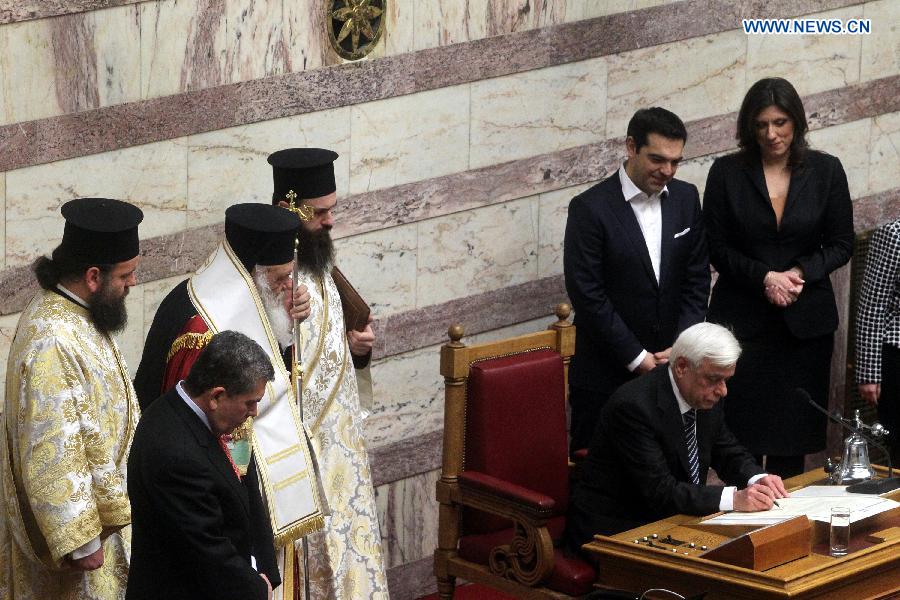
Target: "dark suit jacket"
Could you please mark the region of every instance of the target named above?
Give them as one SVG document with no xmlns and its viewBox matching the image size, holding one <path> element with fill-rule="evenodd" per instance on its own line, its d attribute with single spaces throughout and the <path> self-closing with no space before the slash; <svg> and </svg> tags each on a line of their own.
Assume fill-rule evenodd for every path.
<svg viewBox="0 0 900 600">
<path fill-rule="evenodd" d="M 575 310 L 576 350 L 569 377 L 570 385 L 585 389 L 611 392 L 631 376 L 626 367 L 644 349 L 654 352 L 670 347 L 678 333 L 705 318 L 710 282 L 709 263 L 698 194 L 694 185 L 673 179 L 668 185 L 669 195 L 661 202 L 662 224 L 660 283 L 656 281 L 646 244 L 633 210 L 622 194 L 620 180 L 617 173 L 572 199 L 569 207 L 564 246 L 564 261 L 566 288 Z"/>
<path fill-rule="evenodd" d="M 652 371 L 625 384 L 612 395 L 604 408 L 578 482 L 572 494 L 567 522 L 567 539 L 573 547 L 587 543 L 595 533 L 613 534 L 675 514 L 705 515 L 719 510 L 722 486 L 695 485 L 690 482 L 687 448 L 683 435 L 683 421 L 669 378 L 667 365 L 661 365 Z M 697 431 L 701 482 L 705 482 L 709 468 L 713 467 L 720 478 L 731 485 L 744 487 L 751 477 L 764 472 L 726 427 L 721 406 L 708 410 L 698 410 Z"/>
<path fill-rule="evenodd" d="M 126 596 L 129 600 L 185 599 L 248 600 L 266 597 L 266 584 L 251 566 L 250 555 L 255 556 L 260 571 L 266 574 L 274 587 L 281 583 L 275 560 L 272 533 L 262 502 L 253 460 L 243 482 L 239 481 L 216 438 L 173 389 L 152 403 L 139 421 L 128 460 L 128 490 L 132 507 L 132 556 Z"/>
<path fill-rule="evenodd" d="M 704 195 L 704 213 L 709 241 L 711 262 L 719 274 L 710 303 L 709 320 L 731 325 L 740 340 L 766 334 L 771 318 L 781 318 L 794 336 L 807 339 L 831 333 L 838 327 L 838 315 L 829 274 L 850 260 L 854 240 L 853 213 L 846 176 L 839 160 L 822 152 L 808 151 L 803 167 L 793 170 L 780 230 L 777 226 L 760 161 L 749 163 L 739 153 L 717 159 L 710 169 Z M 785 309 L 776 309 L 765 299 L 763 279 L 769 270 L 782 271 L 798 265 L 803 269 L 805 282 L 804 289 L 797 301 Z"/>
</svg>

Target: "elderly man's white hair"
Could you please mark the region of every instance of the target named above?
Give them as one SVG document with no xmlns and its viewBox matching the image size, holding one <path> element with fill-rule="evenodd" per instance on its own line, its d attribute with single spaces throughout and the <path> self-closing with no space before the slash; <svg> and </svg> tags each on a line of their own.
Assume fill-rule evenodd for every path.
<svg viewBox="0 0 900 600">
<path fill-rule="evenodd" d="M 673 365 L 679 357 L 685 357 L 694 368 L 699 368 L 704 358 L 717 367 L 727 367 L 735 365 L 741 353 L 740 344 L 730 330 L 720 325 L 707 322 L 701 322 L 686 329 L 680 334 L 673 345 L 669 360 Z"/>
</svg>

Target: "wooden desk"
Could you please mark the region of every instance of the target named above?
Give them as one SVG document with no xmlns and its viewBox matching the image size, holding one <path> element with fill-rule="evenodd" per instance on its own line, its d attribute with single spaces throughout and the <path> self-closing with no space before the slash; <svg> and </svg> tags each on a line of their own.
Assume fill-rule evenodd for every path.
<svg viewBox="0 0 900 600">
<path fill-rule="evenodd" d="M 735 599 L 757 600 L 778 599 L 857 600 L 900 597 L 900 536 L 876 543 L 866 541 L 867 534 L 900 525 L 898 508 L 862 526 L 851 526 L 851 551 L 846 557 L 836 558 L 828 556 L 828 524 L 813 522 L 811 555 L 764 571 L 756 571 L 717 562 L 698 556 L 701 544 L 711 548 L 748 530 L 745 526 L 742 531 L 701 525 L 698 517 L 678 515 L 613 536 L 598 536 L 584 548 L 597 557 L 599 565 L 598 586 L 629 590 L 639 593 L 651 587 L 666 588 L 686 596 L 707 592 L 706 600 Z M 659 540 L 669 535 L 676 539 L 694 543 L 697 549 L 678 547 L 674 553 L 671 546 L 657 542 L 656 548 L 634 541 L 656 533 Z M 819 469 L 787 480 L 786 485 L 791 489 L 824 482 L 825 473 Z M 900 501 L 900 490 L 895 490 L 889 497 Z"/>
</svg>

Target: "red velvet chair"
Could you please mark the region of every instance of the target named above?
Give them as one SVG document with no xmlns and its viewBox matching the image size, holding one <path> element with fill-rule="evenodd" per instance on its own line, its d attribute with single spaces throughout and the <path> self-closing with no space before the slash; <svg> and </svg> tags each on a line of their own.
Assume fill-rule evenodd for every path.
<svg viewBox="0 0 900 600">
<path fill-rule="evenodd" d="M 472 346 L 461 344 L 462 326 L 450 327 L 450 342 L 441 348 L 441 372 L 445 379 L 445 415 L 442 476 L 436 487 L 439 506 L 439 546 L 435 553 L 435 571 L 441 600 L 451 600 L 457 576 L 523 598 L 576 598 L 590 592 L 596 575 L 591 566 L 576 557 L 565 556 L 555 545 L 563 534 L 569 491 L 569 471 L 566 423 L 566 373 L 574 348 L 574 327 L 566 321 L 572 309 L 566 304 L 557 306 L 558 321 L 545 331 L 500 341 Z"/>
</svg>

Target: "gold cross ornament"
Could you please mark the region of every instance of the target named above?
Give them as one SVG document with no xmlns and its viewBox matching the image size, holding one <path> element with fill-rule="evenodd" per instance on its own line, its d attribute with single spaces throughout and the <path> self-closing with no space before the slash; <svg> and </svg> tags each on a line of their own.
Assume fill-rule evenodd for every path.
<svg viewBox="0 0 900 600">
<path fill-rule="evenodd" d="M 304 222 L 308 222 L 314 217 L 314 209 L 310 206 L 306 204 L 296 204 L 297 195 L 293 190 L 289 190 L 286 195 L 289 205 L 288 209 L 298 215 L 299 218 Z"/>
</svg>

